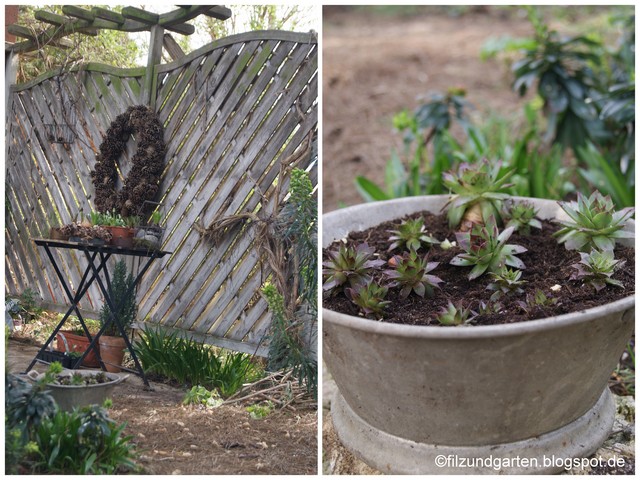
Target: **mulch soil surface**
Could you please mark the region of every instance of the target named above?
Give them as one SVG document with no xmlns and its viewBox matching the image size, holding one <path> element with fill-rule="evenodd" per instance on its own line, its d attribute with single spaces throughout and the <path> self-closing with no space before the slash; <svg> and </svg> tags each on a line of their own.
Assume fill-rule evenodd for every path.
<svg viewBox="0 0 640 480">
<path fill-rule="evenodd" d="M 109 411 L 110 416 L 119 424 L 126 422 L 125 435 L 131 435 L 138 457 L 136 463 L 143 468 L 144 473 L 159 475 L 182 474 L 214 475 L 231 474 L 259 475 L 266 474 L 289 474 L 312 475 L 317 474 L 317 412 L 315 408 L 300 408 L 293 405 L 293 409 L 276 410 L 263 419 L 252 419 L 243 405 L 232 404 L 213 409 L 181 404 L 187 390 L 151 381 L 154 391 L 146 391 L 140 378 L 132 375 L 113 391 L 113 406 Z M 39 348 L 34 345 L 10 340 L 8 348 L 7 358 L 10 372 L 22 372 L 33 358 Z M 45 367 L 37 366 L 40 372 Z"/>
<path fill-rule="evenodd" d="M 472 325 L 489 325 L 519 322 L 576 312 L 611 302 L 634 294 L 635 283 L 634 249 L 630 247 L 616 247 L 615 258 L 627 261 L 612 277 L 622 282 L 625 288 L 609 286 L 597 293 L 594 288 L 579 281 L 569 280 L 575 269 L 570 266 L 579 262 L 580 258 L 578 252 L 566 250 L 552 235 L 558 228 L 557 224 L 544 221 L 542 230 L 533 228 L 528 236 L 514 233 L 506 243 L 526 246 L 527 251 L 517 256 L 526 264 L 521 279 L 527 282 L 523 286 L 524 294 L 504 296 L 498 301 L 504 306 L 500 314 L 480 314 L 472 321 Z M 467 277 L 472 267 L 459 267 L 448 264 L 452 258 L 463 251 L 459 246 L 444 251 L 437 244 L 428 250 L 429 261 L 439 262 L 438 267 L 429 273 L 443 279 L 440 289 L 435 289 L 434 298 L 422 298 L 412 293 L 403 300 L 399 295 L 400 288 L 390 288 L 386 299 L 393 303 L 384 311 L 384 322 L 412 325 L 440 325 L 434 318 L 450 302 L 468 307 L 477 312 L 480 301 L 488 303 L 493 292 L 486 287 L 493 280 L 486 274 L 471 282 Z M 350 233 L 346 243 L 354 246 L 365 242 L 379 253 L 379 258 L 387 261 L 395 254 L 401 254 L 400 250 L 388 253 L 390 230 L 396 230 L 403 220 L 422 217 L 429 234 L 440 240 L 455 241 L 455 233 L 450 230 L 445 214 L 435 215 L 428 212 L 420 212 L 394 221 L 386 222 L 364 231 Z M 357 306 L 342 293 L 331 296 L 324 295 L 323 306 L 328 309 L 355 316 L 359 315 Z M 549 306 L 530 308 L 525 312 L 516 301 L 524 301 L 527 294 L 532 295 L 539 289 L 549 298 L 557 299 L 557 303 Z M 374 279 L 384 283 L 382 270 L 389 267 L 383 267 L 373 275 Z M 555 285 L 562 286 L 558 292 L 550 290 Z M 417 252 L 422 255 L 428 254 L 424 247 Z M 337 243 L 329 248 L 335 248 Z"/>
</svg>

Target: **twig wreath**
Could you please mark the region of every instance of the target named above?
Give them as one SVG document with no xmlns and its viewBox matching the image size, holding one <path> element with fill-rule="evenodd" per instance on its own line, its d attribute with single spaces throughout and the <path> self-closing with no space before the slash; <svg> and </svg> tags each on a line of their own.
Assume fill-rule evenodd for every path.
<svg viewBox="0 0 640 480">
<path fill-rule="evenodd" d="M 117 116 L 109 127 L 97 154 L 95 169 L 90 173 L 95 190 L 95 209 L 100 212 L 110 212 L 114 210 L 124 217 L 135 215 L 146 215 L 153 205 L 145 202 L 153 199 L 158 191 L 160 178 L 164 167 L 164 157 L 166 149 L 163 137 L 163 127 L 154 111 L 143 105 L 129 107 L 125 112 Z M 137 149 L 133 157 L 130 171 L 120 191 L 115 190 L 118 176 L 116 160 L 123 154 L 127 142 L 132 133 L 137 141 Z"/>
</svg>

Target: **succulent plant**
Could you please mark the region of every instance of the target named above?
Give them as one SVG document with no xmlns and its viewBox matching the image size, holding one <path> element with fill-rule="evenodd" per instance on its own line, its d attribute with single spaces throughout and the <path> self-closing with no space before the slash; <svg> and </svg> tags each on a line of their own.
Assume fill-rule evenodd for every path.
<svg viewBox="0 0 640 480">
<path fill-rule="evenodd" d="M 581 262 L 572 265 L 576 270 L 569 279 L 574 280 L 581 280 L 585 283 L 594 287 L 596 291 L 600 291 L 608 284 L 624 288 L 621 282 L 611 278 L 615 271 L 626 263 L 624 260 L 615 260 L 613 251 L 609 250 L 600 251 L 594 249 L 588 254 L 580 251 Z"/>
<path fill-rule="evenodd" d="M 457 172 L 446 172 L 442 174 L 443 183 L 454 195 L 447 203 L 446 207 L 450 228 L 456 228 L 464 221 L 463 229 L 468 230 L 471 224 L 484 224 L 491 216 L 500 219 L 500 214 L 504 200 L 508 198 L 507 193 L 499 193 L 499 190 L 509 186 L 506 182 L 513 173 L 513 170 L 500 175 L 502 162 L 489 162 L 486 158 L 475 164 L 461 163 Z"/>
<path fill-rule="evenodd" d="M 485 315 L 498 314 L 502 312 L 504 306 L 501 302 L 493 301 L 487 302 L 479 301 L 478 310 L 478 315 Z"/>
<path fill-rule="evenodd" d="M 323 290 L 331 292 L 335 292 L 338 288 L 347 284 L 352 287 L 356 287 L 359 284 L 363 284 L 371 280 L 370 272 L 384 264 L 383 260 L 373 258 L 374 253 L 374 249 L 366 243 L 362 243 L 355 247 L 350 247 L 345 245 L 341 245 L 338 250 L 327 251 L 329 259 L 323 262 L 323 275 L 325 275 L 325 281 L 323 285 Z"/>
<path fill-rule="evenodd" d="M 537 289 L 533 294 L 529 293 L 526 296 L 524 301 L 516 301 L 517 305 L 524 311 L 527 313 L 532 309 L 554 305 L 558 302 L 558 299 L 553 297 L 547 297 L 545 293 L 541 289 Z"/>
<path fill-rule="evenodd" d="M 451 259 L 450 264 L 457 266 L 473 266 L 468 278 L 472 280 L 487 272 L 498 272 L 506 265 L 520 269 L 524 269 L 525 265 L 516 255 L 528 251 L 524 246 L 505 244 L 514 231 L 514 227 L 508 227 L 500 234 L 495 219 L 492 215 L 484 226 L 476 225 L 471 232 L 456 232 L 457 244 L 466 251 Z"/>
<path fill-rule="evenodd" d="M 513 202 L 505 203 L 503 213 L 503 218 L 505 221 L 505 227 L 514 227 L 515 230 L 523 234 L 528 235 L 530 232 L 531 227 L 541 229 L 542 225 L 539 219 L 536 219 L 537 211 L 531 203 L 524 201 L 522 202 Z"/>
<path fill-rule="evenodd" d="M 421 247 L 423 243 L 428 244 L 436 244 L 440 242 L 433 237 L 427 234 L 423 218 L 419 218 L 414 220 L 407 220 L 401 223 L 397 230 L 389 231 L 392 235 L 388 239 L 393 242 L 390 246 L 388 250 L 391 251 L 400 247 L 404 247 L 409 250 L 417 250 Z"/>
<path fill-rule="evenodd" d="M 614 211 L 614 204 L 609 196 L 604 196 L 596 190 L 589 198 L 578 192 L 577 202 L 558 202 L 562 209 L 566 212 L 570 219 L 565 221 L 559 219 L 558 222 L 564 226 L 553 235 L 559 236 L 558 243 L 564 243 L 567 250 L 576 250 L 587 252 L 594 248 L 601 250 L 614 250 L 616 238 L 634 238 L 634 233 L 622 229 L 634 213 L 634 207 L 628 207 L 618 211 Z"/>
<path fill-rule="evenodd" d="M 360 311 L 367 317 L 373 316 L 381 319 L 384 309 L 392 302 L 384 300 L 388 292 L 388 288 L 383 286 L 378 286 L 374 281 L 370 281 L 363 284 L 358 285 L 354 288 L 347 288 L 346 290 L 349 297 L 353 303 L 360 307 Z"/>
<path fill-rule="evenodd" d="M 448 326 L 469 324 L 478 314 L 469 308 L 464 308 L 461 304 L 455 305 L 449 301 L 447 307 L 443 307 L 436 319 L 440 324 Z"/>
<path fill-rule="evenodd" d="M 487 289 L 494 291 L 494 292 L 490 298 L 493 301 L 498 300 L 501 296 L 512 293 L 519 294 L 524 293 L 521 287 L 526 281 L 520 279 L 523 273 L 519 270 L 513 270 L 505 266 L 497 272 L 490 272 L 489 274 L 494 281 L 488 285 Z"/>
<path fill-rule="evenodd" d="M 421 257 L 414 251 L 405 252 L 402 256 L 394 256 L 392 264 L 395 263 L 395 269 L 384 270 L 385 275 L 391 280 L 390 286 L 401 285 L 400 297 L 407 298 L 412 291 L 421 297 L 427 296 L 432 297 L 434 293 L 434 287 L 438 287 L 442 281 L 439 277 L 428 274 L 439 265 L 439 262 L 428 262 L 428 256 Z"/>
</svg>

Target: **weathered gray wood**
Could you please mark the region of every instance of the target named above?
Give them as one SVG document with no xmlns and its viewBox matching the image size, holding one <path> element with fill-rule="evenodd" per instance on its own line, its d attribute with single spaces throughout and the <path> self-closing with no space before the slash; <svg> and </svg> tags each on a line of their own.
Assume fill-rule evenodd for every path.
<svg viewBox="0 0 640 480">
<path fill-rule="evenodd" d="M 43 22 L 58 26 L 65 25 L 63 24 L 69 23 L 69 19 L 67 17 L 42 10 L 37 10 L 34 15 L 35 19 L 39 20 Z"/>
<path fill-rule="evenodd" d="M 253 114 L 243 130 L 244 135 L 239 137 L 244 139 L 237 143 L 237 151 L 242 151 L 244 143 L 252 136 L 271 105 L 272 101 L 263 103 Z M 226 129 L 223 135 L 227 135 L 227 139 L 223 136 L 215 145 L 214 151 L 210 154 L 212 158 L 220 158 L 223 152 L 228 146 L 235 134 L 236 129 L 243 124 L 242 116 L 236 115 L 233 123 L 224 125 Z M 210 186 L 195 186 L 200 191 L 206 192 L 217 189 L 216 185 L 223 179 L 235 157 L 227 156 L 221 164 L 217 166 L 210 180 Z M 272 82 L 265 98 L 275 99 L 279 93 L 289 81 L 296 69 L 282 67 L 278 78 Z M 205 197 L 200 201 L 197 196 L 187 204 L 196 211 L 202 208 Z M 208 210 L 209 216 L 203 219 L 205 224 L 216 214 L 217 208 L 214 203 Z M 180 211 L 187 206 L 181 206 L 182 202 L 194 195 L 183 195 L 176 205 L 176 210 Z M 225 200 L 230 193 L 228 189 L 218 192 L 215 198 Z M 187 305 L 183 303 L 174 306 L 175 313 L 179 315 Z M 188 237 L 198 236 L 196 232 L 189 231 L 186 242 L 194 249 L 196 244 L 192 244 Z M 291 58 L 301 62 L 307 52 L 298 51 L 299 55 Z M 220 263 L 221 257 L 216 254 L 213 259 L 215 264 Z M 264 89 L 257 89 L 253 91 L 258 95 L 265 93 Z M 217 250 L 221 254 L 226 250 L 221 245 Z M 164 315 L 165 311 L 160 306 L 158 310 L 160 315 Z M 285 103 L 280 103 L 278 111 L 282 111 Z M 257 152 L 261 148 L 258 144 L 253 152 Z M 189 292 L 185 298 L 191 298 L 193 293 Z M 214 96 L 212 101 L 218 101 L 219 97 Z M 176 264 L 182 264 L 176 257 Z M 246 157 L 241 158 L 251 158 L 251 153 Z M 198 157 L 204 154 L 199 152 Z M 284 48 L 285 53 L 289 50 Z M 247 107 L 252 108 L 252 104 Z M 246 113 L 250 113 L 247 108 Z M 255 99 L 260 98 L 256 95 Z"/>
<path fill-rule="evenodd" d="M 209 8 L 209 10 L 205 11 L 204 14 L 210 17 L 215 18 L 221 20 L 226 20 L 231 17 L 232 13 L 230 9 L 220 5 L 216 5 Z"/>
<path fill-rule="evenodd" d="M 112 21 L 119 24 L 124 24 L 126 19 L 119 13 L 114 11 L 109 10 L 101 7 L 92 7 L 91 11 L 96 17 Z"/>
<path fill-rule="evenodd" d="M 29 28 L 14 24 L 7 26 L 7 31 L 13 35 L 31 40 L 35 40 L 35 32 Z"/>
<path fill-rule="evenodd" d="M 154 99 L 165 131 L 168 150 L 162 186 L 164 238 L 162 248 L 175 253 L 155 262 L 142 280 L 138 293 L 139 316 L 202 341 L 250 353 L 266 354 L 270 315 L 259 291 L 270 272 L 260 258 L 251 226 L 233 230 L 216 247 L 203 240 L 193 226 L 194 222 L 209 223 L 214 217 L 267 208 L 259 191 L 271 196 L 279 170 L 279 162 L 304 145 L 308 134 L 317 130 L 317 42 L 312 35 L 275 32 L 253 32 L 219 41 L 174 62 L 152 69 Z M 9 204 L 19 204 L 6 221 L 7 266 L 5 288 L 10 294 L 31 285 L 49 302 L 66 303 L 66 298 L 45 255 L 29 241 L 33 234 L 49 226 L 49 208 L 67 222 L 77 208 L 90 209 L 94 202 L 90 175 L 96 152 L 110 123 L 144 92 L 146 69 L 122 70 L 91 64 L 59 76 L 53 71 L 28 84 L 11 87 L 12 107 L 8 123 L 7 180 L 12 184 L 7 190 Z M 46 123 L 63 122 L 57 83 L 59 78 L 67 97 L 75 101 L 77 140 L 66 146 L 52 145 L 37 131 Z M 75 289 L 86 264 L 82 255 L 56 250 L 54 256 Z M 82 307 L 94 312 L 103 304 L 98 290 L 92 287 Z M 126 176 L 136 143 L 130 140 L 119 163 Z M 132 19 L 103 18 L 94 7 L 96 18 L 125 24 Z M 35 178 L 23 172 L 33 166 Z M 279 179 L 286 190 L 288 179 Z"/>
<path fill-rule="evenodd" d="M 179 45 L 173 38 L 170 34 L 164 34 L 163 41 L 163 46 L 164 48 L 173 60 L 177 60 L 185 56 L 184 52 Z"/>
<path fill-rule="evenodd" d="M 147 60 L 147 70 L 144 83 L 143 94 L 141 99 L 144 104 L 148 105 L 155 110 L 156 99 L 154 89 L 154 78 L 155 80 L 154 70 L 155 66 L 161 63 L 164 28 L 159 25 L 153 25 L 150 30 L 151 34 Z M 133 9 L 135 7 L 125 7 L 123 10 L 123 15 L 126 8 L 130 8 Z"/>
<path fill-rule="evenodd" d="M 149 25 L 156 25 L 159 20 L 159 15 L 155 13 L 146 11 L 132 6 L 127 6 L 122 9 L 121 14 L 124 18 L 129 19 L 135 20 Z"/>
<path fill-rule="evenodd" d="M 198 150 L 193 156 L 197 158 L 203 158 L 208 147 L 218 135 L 223 127 L 226 129 L 227 134 L 233 134 L 236 130 L 243 122 L 243 116 L 248 114 L 252 106 L 245 103 L 244 107 L 237 110 L 232 122 L 225 124 L 223 120 L 217 122 L 217 129 L 212 128 L 208 131 L 203 138 L 200 144 L 203 148 Z M 181 196 L 174 209 L 178 212 L 190 205 L 196 209 L 201 208 L 202 202 L 198 203 L 197 199 L 193 200 L 193 194 L 186 194 L 182 195 L 177 191 L 171 190 L 167 200 L 172 204 Z M 200 183 L 193 182 L 187 186 L 195 192 L 202 191 L 207 192 L 211 189 L 215 190 L 215 184 L 208 187 Z M 189 232 L 189 237 L 194 240 L 187 239 L 187 243 L 191 248 L 195 248 L 195 243 L 190 243 L 199 241 L 198 236 L 196 232 Z M 224 98 L 219 95 L 213 95 L 211 101 L 215 103 L 210 108 L 217 111 L 217 107 Z M 216 147 L 227 146 L 232 137 L 228 137 L 228 141 L 223 138 L 216 143 Z M 223 149 L 210 153 L 210 158 L 219 158 L 222 153 Z M 247 125 L 247 129 L 254 129 L 257 125 L 258 118 L 255 116 L 255 123 Z M 235 107 L 234 103 L 226 103 L 230 113 Z M 184 170 L 189 177 L 194 174 L 195 170 Z M 262 85 L 258 84 L 256 88 L 257 92 L 263 93 Z M 281 81 L 286 82 L 287 76 L 280 78 Z M 176 197 L 175 200 L 171 197 L 174 193 Z M 181 263 L 176 257 L 176 263 Z M 182 166 L 183 170 L 189 166 Z M 185 204 L 189 198 L 192 200 Z"/>
<path fill-rule="evenodd" d="M 72 5 L 65 5 L 61 7 L 64 14 L 70 16 L 80 19 L 84 20 L 91 21 L 95 20 L 96 16 L 94 12 Z"/>
</svg>

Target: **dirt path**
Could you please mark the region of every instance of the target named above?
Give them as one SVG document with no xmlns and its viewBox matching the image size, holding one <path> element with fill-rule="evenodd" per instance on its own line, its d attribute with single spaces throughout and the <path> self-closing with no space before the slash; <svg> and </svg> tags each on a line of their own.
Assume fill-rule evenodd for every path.
<svg viewBox="0 0 640 480">
<path fill-rule="evenodd" d="M 213 410 L 181 405 L 185 391 L 161 384 L 152 383 L 154 391 L 144 391 L 142 380 L 132 375 L 114 391 L 113 406 L 109 415 L 119 423 L 127 422 L 125 433 L 132 436 L 140 457 L 138 463 L 144 468 L 146 473 L 159 475 L 182 474 L 216 475 L 223 474 L 313 474 L 317 473 L 317 414 L 315 410 L 277 411 L 262 419 L 251 419 L 249 413 L 241 406 L 224 406 Z M 37 353 L 37 347 L 10 340 L 8 352 L 9 371 L 22 372 Z"/>
<path fill-rule="evenodd" d="M 404 108 L 413 109 L 420 104 L 418 97 L 433 91 L 446 92 L 448 87 L 461 86 L 468 90 L 468 99 L 476 106 L 475 117 L 492 110 L 508 116 L 522 108 L 522 100 L 511 89 L 508 69 L 498 61 L 482 62 L 479 51 L 487 38 L 508 35 L 515 37 L 531 35 L 531 27 L 527 20 L 494 8 L 452 17 L 442 13 L 439 7 L 423 7 L 420 12 L 407 18 L 372 14 L 359 10 L 346 10 L 335 7 L 325 7 L 323 29 L 323 211 L 335 210 L 341 202 L 351 205 L 362 201 L 353 184 L 356 175 L 365 175 L 375 181 L 382 182 L 384 167 L 392 149 L 399 146 L 400 137 L 392 130 L 392 116 Z"/>
</svg>

